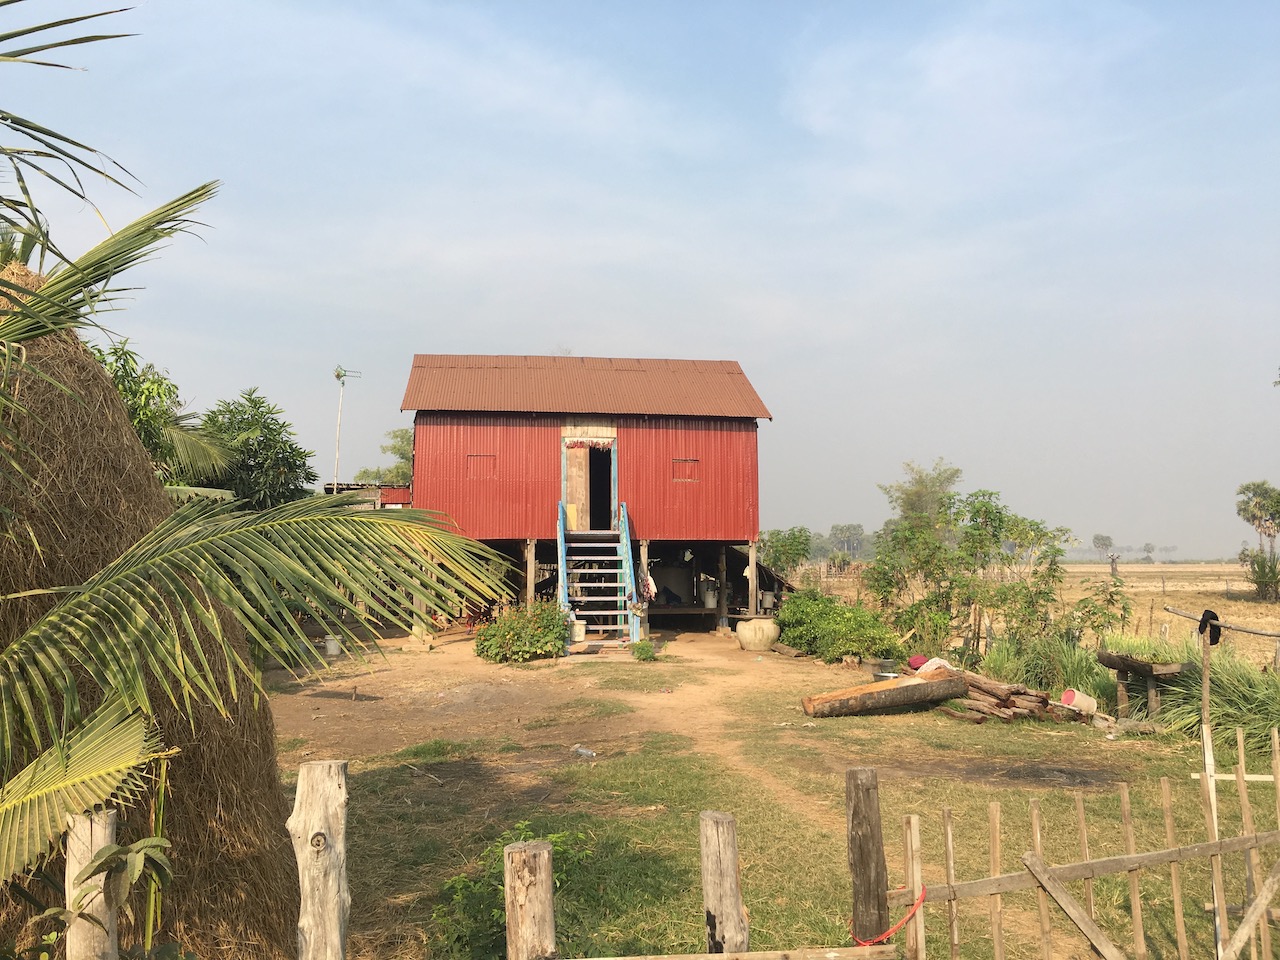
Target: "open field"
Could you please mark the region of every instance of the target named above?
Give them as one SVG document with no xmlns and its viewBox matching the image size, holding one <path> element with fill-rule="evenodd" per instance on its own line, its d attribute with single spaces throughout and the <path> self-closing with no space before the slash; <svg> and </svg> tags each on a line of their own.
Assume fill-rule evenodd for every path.
<svg viewBox="0 0 1280 960">
<path fill-rule="evenodd" d="M 477 876 L 484 848 L 525 821 L 531 834 L 569 833 L 571 845 L 593 854 L 572 869 L 558 895 L 561 952 L 568 956 L 692 952 L 703 949 L 697 819 L 700 809 L 722 809 L 738 817 L 744 891 L 751 918 L 753 950 L 848 943 L 849 884 L 845 859 L 843 773 L 850 764 L 878 769 L 891 883 L 902 883 L 900 819 L 911 812 L 921 815 L 927 883 L 942 880 L 941 808 L 954 811 L 959 879 L 988 875 L 987 808 L 992 800 L 1004 806 L 1004 870 L 1013 870 L 1030 843 L 1030 800 L 1038 798 L 1044 814 L 1046 859 L 1061 864 L 1079 859 L 1074 804 L 1077 790 L 1085 797 L 1093 857 L 1123 853 L 1117 784 L 1130 782 L 1139 851 L 1164 847 L 1159 778 L 1172 781 L 1179 844 L 1205 839 L 1196 781 L 1197 746 L 1172 736 L 1113 739 L 1084 725 L 960 723 L 933 712 L 809 721 L 799 709 L 800 696 L 866 680 L 861 670 L 740 651 L 731 639 L 704 634 L 668 634 L 662 661 L 646 665 L 616 653 L 522 667 L 489 665 L 475 658 L 464 636 L 442 637 L 432 649 L 412 641 L 389 641 L 387 657 L 364 667 L 345 664 L 303 684 L 269 678 L 285 777 L 307 758 L 350 760 L 352 926 L 355 957 L 441 957 L 458 923 L 431 920 L 452 876 Z M 1209 601 L 1223 617 L 1265 628 L 1280 621 L 1271 608 L 1224 596 L 1219 581 L 1239 569 L 1155 565 L 1130 578 L 1143 632 L 1149 629 L 1148 601 L 1198 611 Z M 1154 871 L 1143 876 L 1147 928 L 1157 956 L 1173 955 L 1168 878 Z M 1010 958 L 1038 955 L 1038 924 L 1032 895 L 1005 897 L 1006 944 Z M 1212 955 L 1211 931 L 1200 905 L 1208 897 L 1207 864 L 1183 870 L 1193 957 Z M 1130 941 L 1126 879 L 1113 876 L 1095 882 L 1100 921 L 1118 943 Z M 985 901 L 962 905 L 963 957 L 989 957 Z M 1270 785 L 1254 784 L 1250 792 L 1259 831 L 1278 825 Z M 930 954 L 945 957 L 945 910 L 931 907 L 927 915 Z M 1055 957 L 1091 956 L 1059 919 L 1055 924 Z M 1222 790 L 1223 835 L 1238 833 L 1239 812 L 1232 790 Z M 1243 897 L 1239 856 L 1226 861 L 1230 899 Z M 1223 733 L 1219 764 L 1230 770 L 1230 737 Z M 1251 758 L 1250 770 L 1269 769 L 1264 758 Z M 1269 661 L 1273 649 L 1267 640 L 1256 652 Z"/>
</svg>

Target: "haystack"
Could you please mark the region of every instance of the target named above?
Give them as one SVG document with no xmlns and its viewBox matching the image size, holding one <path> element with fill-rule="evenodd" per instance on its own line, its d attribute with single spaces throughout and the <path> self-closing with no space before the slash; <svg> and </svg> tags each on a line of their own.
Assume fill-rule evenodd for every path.
<svg viewBox="0 0 1280 960">
<path fill-rule="evenodd" d="M 170 764 L 164 832 L 171 841 L 175 878 L 163 901 L 164 939 L 173 939 L 202 958 L 229 957 L 281 960 L 294 954 L 298 894 L 296 868 L 284 824 L 288 812 L 277 772 L 274 727 L 268 707 L 249 693 L 232 706 L 230 720 L 204 705 L 190 713 L 169 703 L 158 690 L 152 694 L 166 742 L 182 751 Z M 0 595 L 36 587 L 84 582 L 173 510 L 107 373 L 77 337 L 67 334 L 43 337 L 27 345 L 26 360 L 54 383 L 26 374 L 18 385 L 20 402 L 32 413 L 20 421 L 29 478 L 0 477 L 0 501 L 18 517 L 20 536 L 0 536 Z M 0 603 L 0 649 L 9 644 L 49 606 L 45 599 Z M 124 812 L 126 840 L 147 833 L 148 810 L 140 806 Z M 0 277 L 36 289 L 41 280 L 18 264 L 10 264 Z M 7 907 L 0 938 L 15 930 L 17 916 Z M 205 651 L 216 671 L 223 670 L 212 645 Z"/>
</svg>

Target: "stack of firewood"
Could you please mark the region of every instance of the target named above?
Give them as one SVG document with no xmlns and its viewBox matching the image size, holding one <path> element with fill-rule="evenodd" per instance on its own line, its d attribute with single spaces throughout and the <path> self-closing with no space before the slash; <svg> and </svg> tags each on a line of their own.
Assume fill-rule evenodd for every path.
<svg viewBox="0 0 1280 960">
<path fill-rule="evenodd" d="M 981 724 L 988 717 L 995 717 L 1007 721 L 1018 719 L 1050 719 L 1050 698 L 1046 692 L 1031 690 L 1020 684 L 1005 684 L 968 671 L 959 671 L 967 683 L 967 695 L 955 701 L 965 708 L 963 711 L 945 707 L 938 708 L 947 715 Z"/>
</svg>

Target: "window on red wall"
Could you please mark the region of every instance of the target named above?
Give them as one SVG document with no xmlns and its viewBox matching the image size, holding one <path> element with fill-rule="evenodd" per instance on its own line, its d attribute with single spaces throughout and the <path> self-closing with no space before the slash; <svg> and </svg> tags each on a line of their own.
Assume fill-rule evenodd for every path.
<svg viewBox="0 0 1280 960">
<path fill-rule="evenodd" d="M 490 454 L 471 454 L 467 456 L 466 475 L 468 479 L 491 479 L 496 477 L 496 455 Z"/>
<path fill-rule="evenodd" d="M 680 458 L 672 458 L 672 479 L 676 482 L 697 482 L 701 480 L 700 461 L 696 459 Z"/>
</svg>

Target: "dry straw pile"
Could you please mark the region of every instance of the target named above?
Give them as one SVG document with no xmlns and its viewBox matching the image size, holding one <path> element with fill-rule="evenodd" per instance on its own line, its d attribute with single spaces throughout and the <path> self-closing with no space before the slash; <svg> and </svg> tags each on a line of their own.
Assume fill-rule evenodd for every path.
<svg viewBox="0 0 1280 960">
<path fill-rule="evenodd" d="M 163 902 L 164 939 L 173 939 L 202 958 L 226 957 L 272 960 L 293 956 L 298 895 L 296 870 L 284 823 L 288 812 L 277 772 L 273 722 L 268 708 L 248 693 L 230 707 L 230 719 L 203 705 L 190 712 L 170 704 L 157 689 L 152 695 L 166 743 L 182 750 L 170 763 L 165 829 L 176 876 Z M 28 410 L 20 425 L 28 478 L 0 475 L 0 499 L 20 520 L 7 531 L 0 531 L 0 594 L 84 582 L 167 516 L 173 508 L 106 372 L 77 337 L 71 334 L 41 337 L 27 345 L 26 360 L 48 380 L 26 373 L 17 384 L 19 402 Z M 0 649 L 10 643 L 51 605 L 47 597 L 0 604 Z M 127 841 L 148 833 L 149 811 L 141 806 L 124 812 Z M 18 264 L 9 264 L 0 276 L 36 290 L 42 280 Z M 0 926 L 0 939 L 15 932 L 18 917 L 12 905 Z M 211 645 L 205 652 L 212 662 L 217 648 Z"/>
</svg>

